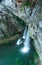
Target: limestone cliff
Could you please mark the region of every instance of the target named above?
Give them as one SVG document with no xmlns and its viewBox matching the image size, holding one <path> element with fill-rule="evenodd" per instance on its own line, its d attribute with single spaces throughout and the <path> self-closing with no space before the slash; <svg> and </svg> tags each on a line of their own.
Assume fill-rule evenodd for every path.
<svg viewBox="0 0 42 65">
<path fill-rule="evenodd" d="M 23 3 L 23 1 L 25 1 L 25 0 L 17 0 L 15 1 L 15 0 L 13 0 L 11 1 L 11 0 L 7 4 L 3 2 L 1 3 L 1 5 L 0 5 L 0 11 L 2 11 L 3 8 L 3 6 L 2 6 L 3 4 L 9 8 L 9 10 L 13 11 L 13 12 L 16 16 L 20 17 L 23 20 L 25 21 L 26 25 L 28 25 L 28 28 L 29 28 L 29 33 L 30 33 L 30 35 L 34 39 L 34 42 L 35 42 L 34 45 L 35 45 L 36 50 L 39 56 L 39 59 L 40 59 L 40 64 L 39 65 L 42 65 L 42 0 L 33 0 L 31 1 L 31 0 L 29 0 L 29 3 L 27 3 L 28 1 L 26 0 L 27 2 L 25 3 L 25 2 Z M 18 32 L 24 29 L 24 26 L 21 25 L 21 23 L 19 24 L 19 23 L 17 23 L 16 19 L 13 19 L 12 16 L 10 14 L 6 14 L 4 13 L 4 17 L 3 17 L 3 14 L 0 12 L 1 15 L 0 18 L 1 18 L 2 15 L 3 20 L 2 19 L 0 19 L 2 21 L 0 22 L 0 29 L 1 31 L 0 32 L 2 34 L 2 36 L 4 35 L 2 33 L 4 33 L 5 35 L 10 35 L 10 34 L 13 34 L 15 32 L 18 31 Z M 5 18 L 8 18 L 7 21 L 5 20 L 6 23 L 3 22 Z M 20 22 L 20 19 L 19 19 L 19 22 Z M 16 29 L 14 30 L 14 28 Z M 12 1 L 14 1 L 12 2 Z M 9 16 L 7 17 L 7 16 Z M 6 24 L 6 23 L 8 23 Z M 20 30 L 20 29 L 22 29 Z M 3 31 L 3 30 L 5 30 Z M 0 36 L 1 37 L 1 35 Z M 11 3 L 10 2 L 11 2 Z M 9 3 L 10 3 L 10 4 Z M 27 3 L 27 4 L 26 3 Z M 9 5 L 8 4 L 9 4 Z M 24 5 L 23 4 L 24 4 Z M 9 12 L 9 11 L 8 12 Z M 17 17 L 16 17 L 17 18 Z M 18 20 L 18 19 L 17 19 Z M 22 23 L 23 24 L 23 23 Z M 15 24 L 15 25 L 14 24 Z M 18 25 L 17 24 L 18 24 Z M 22 28 L 23 28 L 23 29 Z M 11 32 L 11 33 L 10 33 Z"/>
</svg>

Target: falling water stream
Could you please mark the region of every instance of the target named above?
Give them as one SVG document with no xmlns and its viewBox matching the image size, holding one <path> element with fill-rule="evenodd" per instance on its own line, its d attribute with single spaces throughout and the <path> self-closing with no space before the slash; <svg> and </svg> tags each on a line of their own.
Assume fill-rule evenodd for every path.
<svg viewBox="0 0 42 65">
<path fill-rule="evenodd" d="M 27 27 L 26 27 L 23 33 L 23 37 L 21 38 L 25 39 L 26 37 L 27 31 Z"/>
<path fill-rule="evenodd" d="M 28 47 L 29 46 L 30 38 L 29 34 L 29 30 L 27 30 L 27 32 L 26 37 L 24 42 L 24 46 Z"/>
<path fill-rule="evenodd" d="M 30 43 L 29 29 L 27 29 L 27 33 L 26 33 L 26 29 L 25 30 L 24 33 L 26 33 L 25 35 L 25 39 L 23 44 L 25 45 L 24 46 L 21 50 L 24 53 L 28 52 L 30 46 L 29 46 L 29 43 Z M 23 35 L 24 35 L 24 34 Z M 24 36 L 23 37 L 24 37 Z"/>
<path fill-rule="evenodd" d="M 23 33 L 22 39 L 23 38 L 25 40 L 27 33 L 27 27 L 26 27 Z M 16 44 L 19 45 L 23 42 L 22 41 L 20 37 L 19 39 L 18 39 Z"/>
<path fill-rule="evenodd" d="M 24 41 L 24 43 L 23 41 L 24 46 L 21 50 L 21 52 L 25 53 L 28 52 L 30 45 L 29 47 L 30 40 L 29 31 L 30 30 L 26 27 L 24 31 L 22 39 L 23 37 Z M 22 43 L 22 40 L 20 39 L 19 38 L 16 44 L 19 45 Z"/>
</svg>

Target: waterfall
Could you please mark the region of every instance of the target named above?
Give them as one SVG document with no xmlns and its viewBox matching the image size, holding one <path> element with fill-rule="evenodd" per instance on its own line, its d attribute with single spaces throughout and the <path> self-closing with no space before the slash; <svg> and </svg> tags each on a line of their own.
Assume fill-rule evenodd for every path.
<svg viewBox="0 0 42 65">
<path fill-rule="evenodd" d="M 27 26 L 24 31 L 23 36 L 22 38 L 25 39 L 26 38 L 27 28 Z M 19 45 L 21 44 L 23 40 L 19 39 L 18 40 L 16 44 Z"/>
<path fill-rule="evenodd" d="M 20 45 L 21 43 L 21 39 L 18 39 L 17 43 L 15 44 Z"/>
<path fill-rule="evenodd" d="M 23 36 L 22 38 L 25 39 L 26 38 L 27 30 L 27 26 L 24 31 Z"/>
<path fill-rule="evenodd" d="M 24 44 L 23 49 L 22 47 L 20 51 L 23 53 L 24 53 L 28 52 L 30 48 L 30 43 L 29 45 L 30 41 L 29 33 L 29 29 L 27 29 L 27 26 L 24 31 L 22 39 L 23 38 L 24 39 L 24 43 L 23 41 L 23 40 L 20 39 L 22 38 L 18 39 L 18 40 L 16 44 L 19 45 L 23 43 L 23 44 Z"/>
<path fill-rule="evenodd" d="M 24 46 L 27 46 L 25 47 L 29 46 L 30 39 L 29 34 L 29 30 L 27 30 L 26 38 L 24 42 Z"/>
<path fill-rule="evenodd" d="M 29 31 L 28 29 L 27 32 L 26 37 L 24 42 L 24 46 L 21 50 L 21 52 L 26 53 L 29 51 L 30 46 L 29 42 L 30 43 Z"/>
</svg>

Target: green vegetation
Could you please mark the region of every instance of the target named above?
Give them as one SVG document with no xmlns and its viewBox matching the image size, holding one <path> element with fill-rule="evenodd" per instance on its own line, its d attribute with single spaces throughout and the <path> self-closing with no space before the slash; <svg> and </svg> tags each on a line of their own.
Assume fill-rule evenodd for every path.
<svg viewBox="0 0 42 65">
<path fill-rule="evenodd" d="M 23 65 L 19 58 L 17 58 L 16 61 L 15 65 Z"/>
<path fill-rule="evenodd" d="M 26 7 L 31 6 L 32 3 L 28 0 L 25 1 L 27 2 L 24 2 L 23 6 L 28 6 Z"/>
<path fill-rule="evenodd" d="M 39 58 L 37 53 L 36 52 L 35 50 L 32 60 L 29 61 L 29 64 L 32 65 L 38 65 L 38 60 Z"/>
<path fill-rule="evenodd" d="M 36 65 L 34 61 L 30 61 L 30 65 Z"/>
<path fill-rule="evenodd" d="M 37 59 L 39 57 L 36 51 L 34 54 L 34 59 Z"/>
</svg>

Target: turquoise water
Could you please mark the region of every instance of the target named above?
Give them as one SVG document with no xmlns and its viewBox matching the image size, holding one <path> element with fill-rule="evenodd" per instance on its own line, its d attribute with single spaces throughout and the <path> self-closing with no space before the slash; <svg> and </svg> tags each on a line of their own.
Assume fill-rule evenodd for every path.
<svg viewBox="0 0 42 65">
<path fill-rule="evenodd" d="M 33 61 L 34 62 L 34 58 L 33 60 L 34 56 L 35 50 L 32 43 L 32 39 L 30 42 L 30 49 L 28 53 L 24 53 L 24 55 L 21 51 L 20 53 L 20 50 L 23 46 L 23 44 L 19 45 L 19 46 L 15 44 L 14 45 L 14 41 L 11 45 L 0 46 L 0 65 L 26 65 L 30 65 L 30 61 Z M 20 63 L 21 64 L 19 64 L 19 63 Z M 35 65 L 36 64 L 34 64 L 34 65 Z"/>
</svg>

